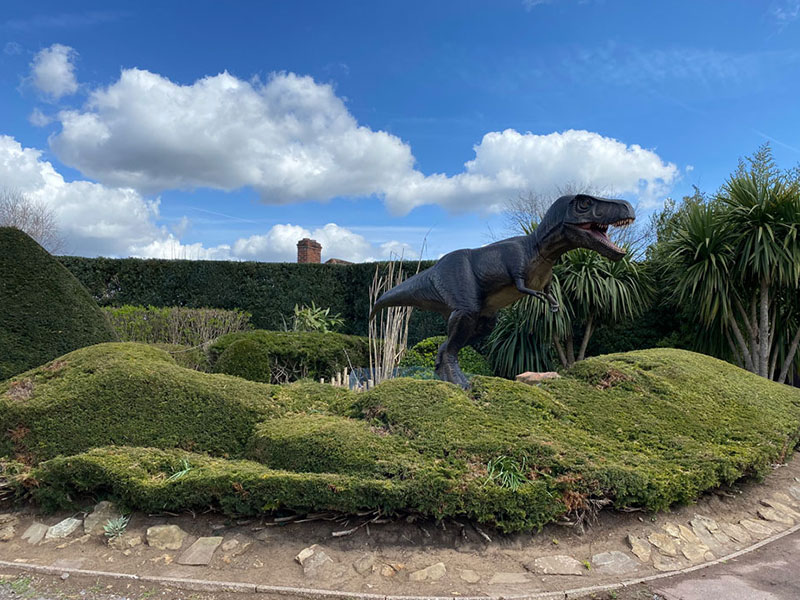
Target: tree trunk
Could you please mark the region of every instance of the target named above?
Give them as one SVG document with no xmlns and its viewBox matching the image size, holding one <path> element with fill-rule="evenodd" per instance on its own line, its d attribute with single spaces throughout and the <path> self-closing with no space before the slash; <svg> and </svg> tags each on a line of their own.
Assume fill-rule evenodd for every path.
<svg viewBox="0 0 800 600">
<path fill-rule="evenodd" d="M 569 366 L 565 352 L 563 346 L 558 338 L 554 338 L 554 344 L 556 348 L 557 352 L 559 356 L 559 359 L 563 367 L 566 368 Z"/>
<path fill-rule="evenodd" d="M 788 352 L 783 364 L 777 381 L 782 382 L 786 380 L 789 370 L 791 366 L 800 341 L 800 326 L 797 331 L 788 350 Z"/>
<path fill-rule="evenodd" d="M 766 378 L 769 375 L 768 370 L 770 343 L 769 322 L 769 283 L 767 277 L 762 277 L 760 287 L 760 304 L 759 327 L 759 353 L 758 374 Z"/>
<path fill-rule="evenodd" d="M 746 369 L 751 372 L 756 373 L 757 371 L 752 359 L 751 348 L 748 348 L 747 344 L 735 319 L 734 318 L 730 318 L 731 329 L 740 347 L 745 366 Z"/>
<path fill-rule="evenodd" d="M 573 336 L 571 331 L 566 338 L 566 352 L 568 364 L 567 366 L 572 366 L 575 362 L 574 346 L 573 341 Z"/>
<path fill-rule="evenodd" d="M 577 360 L 580 361 L 584 359 L 587 346 L 593 332 L 593 315 L 589 315 L 586 325 L 583 338 L 580 346 L 578 355 Z"/>
</svg>

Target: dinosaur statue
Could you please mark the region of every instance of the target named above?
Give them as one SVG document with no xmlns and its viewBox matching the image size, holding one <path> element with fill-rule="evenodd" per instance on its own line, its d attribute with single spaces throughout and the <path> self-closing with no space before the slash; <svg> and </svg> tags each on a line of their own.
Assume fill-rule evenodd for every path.
<svg viewBox="0 0 800 600">
<path fill-rule="evenodd" d="M 417 274 L 384 293 L 376 302 L 370 314 L 370 319 L 383 308 L 394 306 L 411 306 L 440 313 L 447 321 L 448 337 L 439 349 L 434 370 L 439 378 L 467 388 L 469 383 L 458 365 L 458 352 L 464 346 L 488 334 L 496 326 L 496 312 L 527 294 L 549 303 L 550 309 L 555 313 L 560 309 L 550 289 L 553 265 L 563 253 L 576 248 L 589 248 L 614 261 L 620 260 L 626 252 L 607 237 L 608 226 L 626 226 L 636 218 L 632 206 L 626 201 L 579 194 L 562 196 L 553 203 L 533 233 L 499 241 L 480 248 L 456 250 L 443 256 L 433 267 Z"/>
</svg>

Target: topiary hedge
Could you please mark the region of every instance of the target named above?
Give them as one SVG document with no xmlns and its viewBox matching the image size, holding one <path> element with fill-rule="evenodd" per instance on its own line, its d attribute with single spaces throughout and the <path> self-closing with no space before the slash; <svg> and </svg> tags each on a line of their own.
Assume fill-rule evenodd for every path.
<svg viewBox="0 0 800 600">
<path fill-rule="evenodd" d="M 422 340 L 408 350 L 400 363 L 400 368 L 423 368 L 430 369 L 434 368 L 439 346 L 446 340 L 446 336 L 434 336 Z M 483 375 L 490 376 L 494 374 L 487 359 L 471 346 L 466 346 L 459 351 L 458 357 L 461 368 L 465 373 L 473 375 Z"/>
<path fill-rule="evenodd" d="M 648 350 L 587 359 L 563 373 L 562 378 L 535 386 L 489 377 L 475 377 L 469 393 L 446 382 L 395 379 L 362 393 L 310 382 L 276 386 L 181 369 L 162 351 L 138 344 L 105 344 L 77 351 L 0 384 L 0 453 L 32 466 L 28 481 L 39 483 L 31 492 L 50 507 L 70 505 L 84 494 L 111 495 L 131 508 L 180 510 L 213 505 L 230 514 L 254 514 L 266 510 L 410 510 L 437 517 L 467 517 L 511 531 L 535 529 L 587 504 L 590 498 L 610 499 L 615 506 L 655 510 L 695 499 L 701 492 L 748 475 L 764 475 L 774 463 L 784 461 L 800 439 L 800 392 L 706 356 L 678 350 Z M 187 460 L 191 468 L 185 475 L 172 479 Z"/>
<path fill-rule="evenodd" d="M 74 349 L 116 339 L 115 333 L 93 299 L 74 276 L 28 235 L 16 228 L 0 226 L 0 332 L 0 380 L 37 366 Z"/>
<path fill-rule="evenodd" d="M 252 327 L 277 331 L 291 322 L 294 305 L 309 306 L 313 303 L 340 315 L 344 320 L 342 332 L 355 335 L 368 335 L 369 288 L 379 263 L 363 263 L 347 265 L 146 259 L 127 259 L 60 257 L 61 261 L 86 287 L 101 306 L 135 305 L 164 307 L 179 306 L 198 308 L 210 306 L 225 309 L 240 309 L 252 314 Z M 409 330 L 409 338 L 412 342 L 446 332 L 446 323 L 439 314 L 413 310 Z M 405 262 L 405 273 L 415 273 L 418 267 L 417 262 Z M 435 261 L 424 261 L 418 266 L 422 269 L 430 267 Z"/>
<path fill-rule="evenodd" d="M 221 337 L 211 344 L 207 352 L 211 371 L 235 375 L 256 381 L 273 381 L 281 383 L 305 378 L 318 379 L 331 377 L 345 368 L 369 366 L 369 347 L 367 338 L 328 332 L 294 332 L 258 330 L 228 334 Z"/>
</svg>

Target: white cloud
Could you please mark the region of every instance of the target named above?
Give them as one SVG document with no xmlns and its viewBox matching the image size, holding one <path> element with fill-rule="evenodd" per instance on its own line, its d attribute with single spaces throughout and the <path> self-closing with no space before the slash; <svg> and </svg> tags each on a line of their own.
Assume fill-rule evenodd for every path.
<svg viewBox="0 0 800 600">
<path fill-rule="evenodd" d="M 57 100 L 64 96 L 74 94 L 78 89 L 78 84 L 74 72 L 75 66 L 73 62 L 78 53 L 70 47 L 60 44 L 54 44 L 48 48 L 42 50 L 35 55 L 31 67 L 31 81 L 35 87 L 53 100 Z"/>
<path fill-rule="evenodd" d="M 90 177 L 112 186 L 132 187 L 148 194 L 168 189 L 204 187 L 228 190 L 249 186 L 258 191 L 263 203 L 273 204 L 376 195 L 384 199 L 391 212 L 399 215 L 425 204 L 438 204 L 453 212 L 497 212 L 507 198 L 528 190 L 546 193 L 564 183 L 577 182 L 630 194 L 647 201 L 668 189 L 678 177 L 677 166 L 663 161 L 655 152 L 591 132 L 574 130 L 541 135 L 510 130 L 487 133 L 475 148 L 475 159 L 466 163 L 464 172 L 451 176 L 440 174 L 426 175 L 415 169 L 411 148 L 398 137 L 359 125 L 330 85 L 317 83 L 311 78 L 288 73 L 275 74 L 265 83 L 243 81 L 227 73 L 203 78 L 190 85 L 179 85 L 162 76 L 140 69 L 124 69 L 116 83 L 92 92 L 84 108 L 59 112 L 62 130 L 49 140 L 60 159 Z"/>
<path fill-rule="evenodd" d="M 420 204 L 438 203 L 454 211 L 481 207 L 490 212 L 502 211 L 506 200 L 521 190 L 529 190 L 548 195 L 566 184 L 584 184 L 596 189 L 612 190 L 617 194 L 636 195 L 644 206 L 663 196 L 679 176 L 678 168 L 673 163 L 665 163 L 655 152 L 583 130 L 572 130 L 544 135 L 524 134 L 510 130 L 487 133 L 475 148 L 475 159 L 466 163 L 464 172 L 451 177 L 437 175 L 425 177 L 417 172 L 401 185 L 390 189 L 386 196 L 387 205 L 395 212 L 404 212 Z"/>
<path fill-rule="evenodd" d="M 184 243 L 179 238 L 191 224 L 186 217 L 181 218 L 171 232 L 156 223 L 159 216 L 159 201 L 147 199 L 131 188 L 114 188 L 87 181 L 67 182 L 49 161 L 42 160 L 41 151 L 24 147 L 12 137 L 0 135 L 0 181 L 3 187 L 18 191 L 50 206 L 66 243 L 65 252 L 78 255 L 182 259 L 296 261 L 296 242 L 305 237 L 311 237 L 323 244 L 323 258 L 339 258 L 355 262 L 385 258 L 405 247 L 405 257 L 417 256 L 400 242 L 392 241 L 379 245 L 373 244 L 361 235 L 333 223 L 312 231 L 296 225 L 275 225 L 265 234 L 240 239 L 230 244 L 207 247 L 200 243 Z"/>
<path fill-rule="evenodd" d="M 34 108 L 32 112 L 29 117 L 29 122 L 37 127 L 44 127 L 48 125 L 53 122 L 54 118 L 45 114 L 38 108 Z"/>
<path fill-rule="evenodd" d="M 296 260 L 297 252 L 296 243 L 303 238 L 316 239 L 322 246 L 322 258 L 323 262 L 331 258 L 337 258 L 355 262 L 379 260 L 388 258 L 393 254 L 402 254 L 407 258 L 413 258 L 417 256 L 408 245 L 397 241 L 392 241 L 376 246 L 359 234 L 333 223 L 328 223 L 323 227 L 311 230 L 296 225 L 286 224 L 274 225 L 265 235 L 255 235 L 237 240 L 233 247 L 233 253 L 236 257 L 247 260 L 258 260 L 292 262 Z"/>
</svg>

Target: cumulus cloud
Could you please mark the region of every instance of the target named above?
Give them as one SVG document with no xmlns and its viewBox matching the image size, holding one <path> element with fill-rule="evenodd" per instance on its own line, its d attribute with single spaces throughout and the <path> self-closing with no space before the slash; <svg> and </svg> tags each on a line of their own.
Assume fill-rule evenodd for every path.
<svg viewBox="0 0 800 600">
<path fill-rule="evenodd" d="M 337 258 L 357 262 L 380 260 L 389 258 L 393 255 L 402 255 L 407 258 L 416 258 L 417 254 L 406 244 L 396 241 L 386 242 L 378 246 L 371 243 L 361 235 L 334 223 L 328 223 L 323 227 L 311 230 L 296 225 L 286 224 L 274 225 L 266 235 L 256 235 L 237 240 L 233 247 L 233 254 L 241 259 L 290 262 L 295 260 L 297 253 L 296 242 L 304 238 L 316 239 L 322 246 L 322 260 Z"/>
<path fill-rule="evenodd" d="M 77 52 L 70 47 L 60 44 L 54 44 L 48 48 L 42 50 L 35 55 L 31 67 L 31 81 L 36 88 L 47 96 L 54 100 L 73 94 L 78 90 L 78 84 L 75 74 L 74 60 L 77 56 Z"/>
<path fill-rule="evenodd" d="M 183 243 L 179 237 L 189 228 L 189 220 L 184 216 L 171 231 L 157 224 L 159 216 L 159 201 L 147 199 L 132 188 L 117 188 L 82 180 L 67 182 L 49 161 L 43 160 L 41 150 L 24 147 L 12 137 L 0 135 L 0 182 L 9 189 L 16 190 L 50 207 L 66 243 L 66 251 L 76 255 L 184 259 L 295 261 L 297 241 L 305 237 L 317 239 L 323 246 L 323 255 L 327 258 L 335 257 L 356 262 L 387 257 L 393 252 L 401 251 L 404 245 L 394 240 L 379 246 L 344 227 L 331 223 L 312 231 L 296 225 L 275 225 L 265 234 L 239 239 L 230 244 L 207 247 L 200 243 Z M 414 256 L 413 252 L 405 250 L 406 257 Z"/>
<path fill-rule="evenodd" d="M 570 181 L 636 195 L 646 201 L 668 189 L 678 177 L 678 167 L 661 159 L 655 152 L 591 132 L 574 130 L 541 135 L 510 130 L 487 133 L 475 148 L 475 158 L 465 164 L 463 173 L 426 175 L 416 169 L 411 147 L 396 136 L 359 125 L 331 86 L 291 73 L 273 74 L 266 82 L 244 81 L 227 73 L 206 77 L 190 85 L 179 85 L 160 75 L 139 69 L 124 69 L 116 83 L 92 91 L 84 107 L 59 112 L 62 130 L 50 138 L 51 147 L 62 161 L 104 184 L 154 193 L 167 189 L 205 187 L 228 190 L 249 186 L 258 191 L 263 203 L 278 204 L 345 197 L 379 196 L 393 214 L 401 215 L 423 204 L 438 204 L 452 212 L 499 211 L 508 197 L 527 190 L 545 193 Z"/>
</svg>

